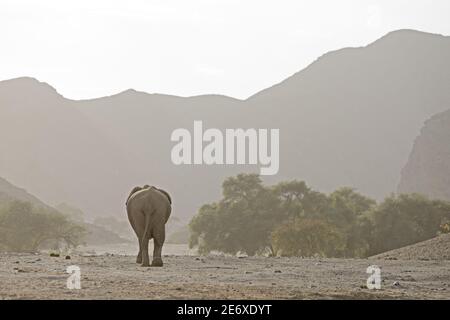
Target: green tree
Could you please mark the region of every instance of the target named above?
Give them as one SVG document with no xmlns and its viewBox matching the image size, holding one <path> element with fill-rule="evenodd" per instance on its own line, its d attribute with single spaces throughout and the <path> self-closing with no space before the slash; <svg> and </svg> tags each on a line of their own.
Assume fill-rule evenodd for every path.
<svg viewBox="0 0 450 320">
<path fill-rule="evenodd" d="M 289 221 L 278 226 L 273 232 L 271 238 L 273 246 L 278 254 L 285 256 L 297 256 L 310 257 L 314 256 L 329 257 L 334 257 L 341 256 L 345 246 L 345 242 L 344 235 L 339 232 L 338 228 L 323 220 L 319 219 L 301 218 L 294 221 Z"/>
<path fill-rule="evenodd" d="M 204 205 L 200 208 L 198 214 L 193 217 L 189 225 L 190 233 L 189 244 L 190 248 L 197 247 L 200 254 L 206 254 L 213 250 L 226 251 L 226 245 L 220 242 L 219 232 L 222 233 L 220 222 L 218 204 L 214 203 Z"/>
<path fill-rule="evenodd" d="M 429 239 L 435 237 L 438 233 L 444 221 L 448 221 L 450 217 L 450 203 L 445 201 L 437 200 L 431 200 L 424 196 L 419 194 L 401 194 L 397 196 L 392 195 L 384 200 L 385 201 L 372 210 L 370 217 L 373 225 L 373 230 L 371 238 L 370 254 L 375 254 L 401 247 Z"/>
<path fill-rule="evenodd" d="M 367 236 L 367 231 L 371 226 L 367 216 L 367 212 L 376 206 L 376 201 L 358 193 L 353 188 L 343 187 L 338 189 L 329 195 L 328 210 L 327 220 L 333 225 L 338 228 L 345 237 L 345 245 L 344 256 L 351 257 L 365 257 L 368 253 L 370 239 Z"/>
<path fill-rule="evenodd" d="M 190 246 L 197 246 L 200 252 L 205 253 L 216 250 L 234 254 L 240 251 L 253 255 L 260 251 L 270 248 L 270 233 L 278 220 L 277 215 L 279 211 L 279 201 L 275 194 L 269 189 L 264 187 L 258 175 L 254 174 L 242 174 L 226 179 L 223 185 L 223 199 L 215 204 L 203 206 L 199 211 L 198 215 L 193 218 L 190 224 L 191 233 Z"/>
<path fill-rule="evenodd" d="M 234 254 L 242 250 L 250 255 L 258 254 L 268 249 L 272 254 L 309 256 L 316 255 L 331 257 L 364 257 L 431 238 L 442 232 L 449 232 L 450 210 L 450 202 L 432 200 L 417 194 L 393 196 L 388 197 L 380 204 L 348 187 L 340 188 L 328 195 L 313 190 L 303 181 L 292 181 L 282 182 L 270 187 L 265 187 L 257 174 L 241 174 L 225 180 L 223 184 L 223 198 L 216 203 L 204 205 L 190 223 L 190 247 L 197 247 L 201 253 L 219 251 Z"/>
<path fill-rule="evenodd" d="M 294 218 L 309 217 L 314 217 L 316 218 L 325 216 L 328 206 L 328 200 L 325 194 L 311 190 L 304 181 L 292 180 L 294 181 L 282 182 L 276 185 L 272 188 L 274 193 L 279 197 L 280 203 L 280 209 L 285 217 L 290 219 Z"/>
</svg>

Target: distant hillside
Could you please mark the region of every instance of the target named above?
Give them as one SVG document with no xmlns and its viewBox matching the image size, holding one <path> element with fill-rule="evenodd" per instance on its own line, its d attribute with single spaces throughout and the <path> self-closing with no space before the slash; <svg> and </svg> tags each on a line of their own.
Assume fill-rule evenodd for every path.
<svg viewBox="0 0 450 320">
<path fill-rule="evenodd" d="M 427 120 L 419 135 L 416 139 L 407 163 L 402 171 L 401 180 L 398 188 L 398 192 L 403 193 L 410 193 L 415 192 L 425 194 L 433 198 L 442 199 L 450 201 L 450 109 L 434 116 Z"/>
<path fill-rule="evenodd" d="M 0 177 L 0 201 L 9 201 L 18 200 L 28 202 L 37 207 L 50 208 L 50 207 L 34 196 L 29 193 L 24 189 L 17 187 L 10 183 L 6 180 Z"/>
<path fill-rule="evenodd" d="M 62 204 L 58 206 L 59 210 L 49 206 L 34 196 L 30 194 L 23 189 L 17 187 L 0 177 L 0 206 L 15 200 L 18 200 L 28 202 L 37 207 L 44 208 L 51 211 L 57 211 L 69 217 L 77 222 L 85 225 L 87 231 L 87 235 L 85 239 L 86 244 L 91 245 L 97 245 L 121 243 L 128 242 L 128 241 L 110 230 L 98 225 L 90 223 L 84 223 L 82 220 L 83 213 L 76 208 L 71 207 L 66 204 Z"/>
<path fill-rule="evenodd" d="M 173 144 L 170 140 L 172 130 L 183 127 L 192 130 L 193 120 L 203 120 L 204 126 L 218 128 L 280 128 L 280 171 L 278 175 L 264 178 L 270 183 L 281 180 L 304 179 L 314 188 L 327 192 L 341 186 L 351 186 L 370 196 L 381 198 L 396 190 L 402 168 L 406 162 L 414 141 L 425 119 L 448 108 L 450 104 L 450 37 L 407 30 L 393 32 L 365 47 L 343 49 L 327 53 L 309 66 L 282 82 L 258 93 L 244 101 L 222 96 L 208 95 L 187 98 L 127 90 L 116 95 L 91 100 L 73 101 L 64 98 L 48 85 L 27 77 L 0 82 L 0 176 L 26 188 L 48 203 L 74 203 L 90 216 L 111 215 L 125 217 L 124 201 L 134 185 L 150 184 L 162 187 L 170 192 L 174 201 L 173 216 L 191 217 L 202 204 L 219 198 L 221 184 L 225 177 L 242 172 L 258 172 L 258 167 L 251 166 L 174 166 L 169 156 Z"/>
<path fill-rule="evenodd" d="M 101 226 L 94 224 L 90 223 L 86 223 L 85 225 L 87 233 L 85 240 L 86 245 L 104 245 L 111 244 L 126 243 L 131 241 L 121 237 L 115 233 Z"/>
</svg>

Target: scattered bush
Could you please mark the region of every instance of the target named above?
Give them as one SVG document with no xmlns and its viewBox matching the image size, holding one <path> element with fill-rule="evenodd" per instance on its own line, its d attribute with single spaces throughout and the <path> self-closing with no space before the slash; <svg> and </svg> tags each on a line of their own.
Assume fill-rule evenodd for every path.
<svg viewBox="0 0 450 320">
<path fill-rule="evenodd" d="M 30 203 L 18 201 L 14 201 L 0 209 L 0 250 L 9 251 L 35 251 L 45 242 L 62 243 L 68 246 L 76 246 L 81 243 L 81 240 L 84 234 L 84 228 L 81 226 L 71 221 L 66 217 L 58 212 L 43 208 L 34 208 Z"/>
</svg>

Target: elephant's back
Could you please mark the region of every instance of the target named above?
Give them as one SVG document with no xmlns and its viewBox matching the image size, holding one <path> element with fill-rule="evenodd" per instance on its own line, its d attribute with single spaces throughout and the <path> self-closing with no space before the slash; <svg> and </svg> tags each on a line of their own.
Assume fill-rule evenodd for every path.
<svg viewBox="0 0 450 320">
<path fill-rule="evenodd" d="M 148 192 L 147 194 L 148 189 L 142 189 L 132 194 L 129 198 L 127 202 L 127 209 L 129 210 L 132 208 L 136 208 L 141 206 L 144 205 L 147 200 L 148 196 Z"/>
<path fill-rule="evenodd" d="M 171 205 L 170 201 L 167 195 L 156 188 L 152 187 L 145 189 L 141 190 L 135 193 L 129 198 L 127 208 L 132 208 L 141 207 L 141 208 L 150 206 L 157 207 L 162 205 L 166 206 L 166 205 L 170 206 Z"/>
</svg>

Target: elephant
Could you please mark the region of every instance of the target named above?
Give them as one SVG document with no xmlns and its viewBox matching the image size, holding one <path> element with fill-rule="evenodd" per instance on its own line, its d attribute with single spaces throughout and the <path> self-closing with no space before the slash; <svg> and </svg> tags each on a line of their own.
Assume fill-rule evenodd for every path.
<svg viewBox="0 0 450 320">
<path fill-rule="evenodd" d="M 153 238 L 154 242 L 154 248 L 152 266 L 157 267 L 163 266 L 163 262 L 161 257 L 162 247 L 165 240 L 165 226 L 171 214 L 172 201 L 170 195 L 164 190 L 151 186 L 146 185 L 143 187 L 135 187 L 132 191 L 127 199 L 126 204 L 127 213 L 129 221 L 133 229 L 137 236 L 139 244 L 139 252 L 137 256 L 136 263 L 140 263 L 144 266 L 150 266 L 149 261 L 148 246 L 149 240 Z"/>
</svg>

